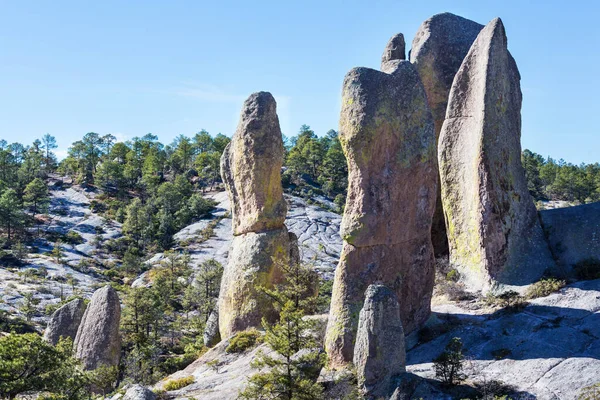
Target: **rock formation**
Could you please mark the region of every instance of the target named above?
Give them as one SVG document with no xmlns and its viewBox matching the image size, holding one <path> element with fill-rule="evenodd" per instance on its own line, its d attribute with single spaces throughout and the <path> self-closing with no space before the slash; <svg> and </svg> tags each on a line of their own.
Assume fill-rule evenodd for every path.
<svg viewBox="0 0 600 400">
<path fill-rule="evenodd" d="M 420 27 L 413 40 L 410 55 L 410 60 L 415 66 L 422 80 L 434 121 L 436 137 L 438 139 L 445 118 L 449 95 L 453 80 L 472 44 L 483 26 L 475 22 L 450 13 L 444 13 L 435 15 L 424 22 Z M 436 204 L 436 208 L 432 224 L 432 241 L 436 256 L 448 255 L 448 244 L 445 223 L 439 189 Z"/>
<path fill-rule="evenodd" d="M 220 340 L 219 327 L 219 317 L 218 310 L 216 309 L 209 314 L 203 334 L 203 342 L 206 347 L 212 347 L 217 344 Z"/>
<path fill-rule="evenodd" d="M 86 308 L 83 299 L 77 298 L 65 304 L 53 313 L 47 326 L 43 337 L 47 342 L 53 345 L 57 344 L 61 337 L 66 338 L 75 339 L 78 329 Z"/>
<path fill-rule="evenodd" d="M 138 384 L 136 384 L 127 389 L 125 394 L 122 398 L 122 400 L 155 400 L 157 397 L 152 391 Z"/>
<path fill-rule="evenodd" d="M 75 356 L 79 359 L 86 370 L 93 370 L 101 366 L 117 366 L 119 362 L 121 347 L 119 328 L 121 313 L 119 298 L 117 292 L 109 284 L 95 291 L 84 314 L 74 342 Z"/>
<path fill-rule="evenodd" d="M 478 35 L 454 79 L 449 99 L 446 118 L 440 135 L 438 151 L 442 199 L 450 248 L 450 262 L 458 267 L 470 289 L 485 291 L 498 285 L 525 285 L 539 278 L 547 268 L 553 265 L 553 260 L 543 236 L 534 204 L 528 192 L 524 170 L 521 164 L 520 134 L 521 130 L 521 103 L 520 76 L 515 62 L 508 50 L 504 27 L 500 19 L 494 19 Z"/>
<path fill-rule="evenodd" d="M 395 389 L 394 378 L 406 371 L 406 353 L 403 329 L 400 318 L 400 307 L 395 293 L 383 285 L 370 285 L 366 291 L 364 305 L 360 313 L 353 361 L 356 371 L 358 382 L 362 392 L 367 398 L 389 397 Z"/>
<path fill-rule="evenodd" d="M 365 291 L 370 284 L 377 282 L 391 288 L 402 301 L 400 311 L 403 326 L 408 334 L 428 318 L 434 277 L 434 262 L 430 231 L 437 189 L 434 126 L 424 90 L 418 74 L 411 62 L 400 60 L 387 60 L 384 72 L 363 68 L 355 68 L 347 74 L 344 81 L 340 125 L 340 139 L 348 162 L 349 182 L 347 200 L 340 232 L 344 241 L 341 257 L 335 275 L 326 341 L 326 347 L 331 367 L 340 367 L 352 361 L 359 312 L 363 305 Z"/>
<path fill-rule="evenodd" d="M 298 250 L 293 248 L 296 242 L 295 236 L 290 236 L 284 223 L 287 207 L 283 195 L 281 183 L 281 169 L 283 164 L 284 148 L 276 110 L 276 101 L 270 93 L 260 92 L 251 95 L 244 103 L 239 124 L 231 142 L 224 151 L 221 160 L 221 174 L 231 200 L 234 238 L 222 279 L 219 302 L 219 329 L 222 338 L 226 338 L 236 332 L 254 326 L 260 326 L 262 316 L 273 321 L 277 316 L 271 300 L 260 291 L 260 287 L 271 287 L 283 278 L 278 264 L 289 263 L 291 257 L 296 257 Z"/>
<path fill-rule="evenodd" d="M 566 276 L 574 275 L 572 266 L 581 262 L 595 260 L 600 264 L 600 201 L 591 204 L 541 211 L 540 216 L 543 229 L 546 235 L 553 255 L 559 265 L 559 274 Z"/>
<path fill-rule="evenodd" d="M 404 37 L 402 33 L 398 33 L 391 38 L 385 48 L 382 56 L 381 65 L 381 70 L 385 71 L 388 63 L 394 64 L 395 61 L 400 60 L 405 60 L 405 41 Z"/>
</svg>

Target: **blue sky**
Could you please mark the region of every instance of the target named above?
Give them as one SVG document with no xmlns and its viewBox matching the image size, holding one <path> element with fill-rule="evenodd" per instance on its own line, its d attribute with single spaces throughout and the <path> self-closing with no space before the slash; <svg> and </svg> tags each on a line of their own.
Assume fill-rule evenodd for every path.
<svg viewBox="0 0 600 400">
<path fill-rule="evenodd" d="M 0 139 L 28 143 L 48 132 L 57 137 L 61 156 L 70 144 L 87 132 L 111 133 L 123 140 L 151 132 L 167 143 L 179 134 L 192 135 L 201 129 L 231 135 L 235 129 L 241 104 L 250 93 L 260 90 L 270 91 L 276 96 L 283 134 L 295 135 L 301 124 L 309 124 L 319 135 L 338 125 L 341 85 L 345 73 L 354 66 L 379 67 L 380 57 L 388 38 L 401 31 L 409 44 L 420 24 L 431 15 L 447 10 L 484 24 L 499 15 L 506 26 L 510 49 L 520 69 L 524 96 L 522 142 L 524 148 L 577 163 L 600 161 L 600 130 L 597 123 L 600 110 L 600 2 L 596 1 L 401 1 L 259 1 L 248 2 L 212 1 L 0 1 Z"/>
</svg>

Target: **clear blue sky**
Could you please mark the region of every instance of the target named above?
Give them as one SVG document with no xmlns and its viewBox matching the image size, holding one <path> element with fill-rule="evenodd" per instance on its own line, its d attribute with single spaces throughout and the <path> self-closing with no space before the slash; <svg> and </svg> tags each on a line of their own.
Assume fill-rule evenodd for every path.
<svg viewBox="0 0 600 400">
<path fill-rule="evenodd" d="M 520 68 L 524 98 L 522 147 L 577 163 L 600 161 L 600 130 L 597 123 L 600 110 L 600 1 L 451 1 L 447 0 L 403 1 L 237 1 L 0 1 L 0 139 L 30 143 L 47 132 L 57 137 L 62 155 L 70 143 L 90 131 L 126 139 L 152 132 L 167 144 L 178 134 L 192 135 L 201 129 L 232 135 L 243 99 L 256 90 L 271 91 L 277 99 L 283 134 L 294 135 L 301 124 L 309 124 L 319 135 L 338 125 L 341 85 L 345 73 L 354 66 L 379 67 L 380 56 L 389 37 L 402 31 L 409 43 L 421 22 L 439 12 L 450 11 L 484 24 L 499 15 L 506 26 L 510 49 Z"/>
</svg>

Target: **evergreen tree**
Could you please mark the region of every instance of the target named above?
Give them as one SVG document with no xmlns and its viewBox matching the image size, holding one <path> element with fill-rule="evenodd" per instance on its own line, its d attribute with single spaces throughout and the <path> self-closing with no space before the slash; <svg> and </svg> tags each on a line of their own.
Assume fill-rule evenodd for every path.
<svg viewBox="0 0 600 400">
<path fill-rule="evenodd" d="M 8 240 L 10 241 L 15 231 L 19 230 L 23 225 L 25 218 L 19 199 L 14 189 L 6 189 L 0 196 L 0 224 L 6 231 Z"/>
<path fill-rule="evenodd" d="M 50 200 L 49 198 L 47 185 L 43 180 L 39 178 L 35 178 L 25 187 L 24 194 L 24 199 L 26 204 L 33 207 L 33 213 L 36 214 L 42 211 L 46 211 L 48 205 Z"/>
</svg>

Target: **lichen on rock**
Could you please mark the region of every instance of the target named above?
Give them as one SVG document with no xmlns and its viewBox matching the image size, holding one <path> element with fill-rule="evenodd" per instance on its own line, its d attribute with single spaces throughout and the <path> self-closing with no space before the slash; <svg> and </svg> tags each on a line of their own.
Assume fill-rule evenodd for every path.
<svg viewBox="0 0 600 400">
<path fill-rule="evenodd" d="M 502 21 L 497 18 L 490 22 L 480 33 L 470 49 L 454 79 L 450 94 L 446 116 L 439 139 L 438 151 L 442 198 L 450 248 L 450 262 L 458 267 L 470 289 L 485 291 L 504 286 L 523 286 L 540 278 L 546 269 L 555 265 L 544 237 L 533 201 L 528 191 L 524 170 L 521 164 L 520 134 L 521 130 L 521 103 L 520 76 L 515 62 L 507 49 L 507 39 Z"/>
<path fill-rule="evenodd" d="M 340 124 L 340 140 L 348 162 L 349 178 L 348 195 L 341 227 L 341 235 L 344 241 L 341 257 L 335 273 L 331 306 L 325 345 L 329 358 L 330 367 L 341 367 L 352 361 L 359 314 L 367 287 L 376 282 L 386 285 L 402 300 L 400 317 L 407 332 L 411 332 L 428 318 L 434 277 L 433 270 L 434 262 L 430 231 L 437 187 L 434 126 L 424 90 L 418 74 L 410 62 L 400 59 L 402 52 L 398 52 L 398 59 L 386 60 L 384 72 L 366 68 L 354 68 L 344 78 Z"/>
</svg>

